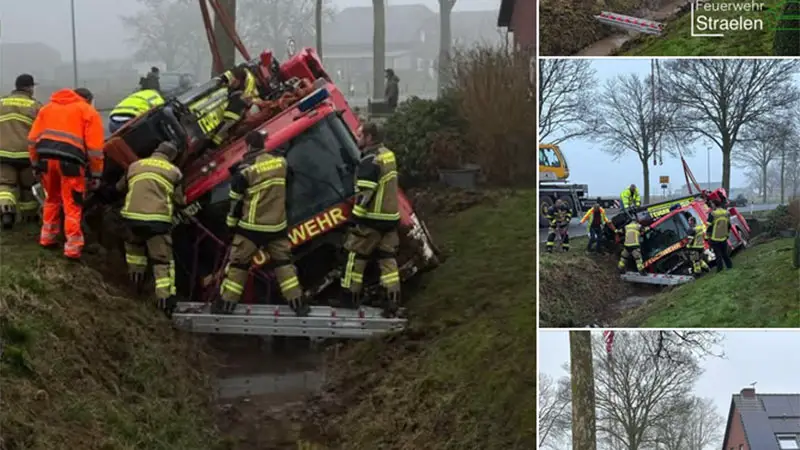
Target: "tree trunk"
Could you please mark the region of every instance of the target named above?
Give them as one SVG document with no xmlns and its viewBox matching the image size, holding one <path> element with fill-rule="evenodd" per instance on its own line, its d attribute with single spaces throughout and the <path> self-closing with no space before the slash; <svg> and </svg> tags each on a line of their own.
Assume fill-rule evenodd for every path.
<svg viewBox="0 0 800 450">
<path fill-rule="evenodd" d="M 323 57 L 323 50 L 322 27 L 323 1 L 324 0 L 316 0 L 315 9 L 315 26 L 316 48 L 318 54 L 320 59 L 324 58 Z"/>
<path fill-rule="evenodd" d="M 571 380 L 572 396 L 572 450 L 596 450 L 596 440 L 595 397 L 591 339 L 590 331 L 570 331 Z"/>
<path fill-rule="evenodd" d="M 726 190 L 726 192 L 730 193 L 730 180 L 731 158 L 731 154 L 732 146 L 729 144 L 723 144 L 722 152 L 723 156 L 722 187 Z"/>
<path fill-rule="evenodd" d="M 650 171 L 647 159 L 646 161 L 642 161 L 643 173 L 643 201 L 642 205 L 650 203 Z"/>
<path fill-rule="evenodd" d="M 786 151 L 784 148 L 781 152 L 781 156 L 780 179 L 780 203 L 783 204 L 785 203 L 785 184 L 786 162 Z"/>
<path fill-rule="evenodd" d="M 236 65 L 236 49 L 233 42 L 228 35 L 225 28 L 222 24 L 221 18 L 217 15 L 214 16 L 214 33 L 217 43 L 221 60 L 223 67 L 223 71 L 231 68 Z M 220 0 L 220 5 L 231 20 L 231 26 L 236 30 L 236 0 Z M 212 76 L 219 75 L 212 66 Z"/>
<path fill-rule="evenodd" d="M 761 183 L 762 199 L 762 203 L 767 204 L 767 174 L 768 164 L 763 164 L 761 168 L 761 174 L 762 178 Z"/>
<path fill-rule="evenodd" d="M 373 99 L 384 99 L 385 61 L 385 55 L 386 51 L 385 44 L 385 0 L 373 0 L 374 29 L 373 30 Z"/>
<path fill-rule="evenodd" d="M 439 54 L 437 88 L 437 93 L 440 97 L 449 80 L 451 71 L 450 54 L 452 41 L 451 24 L 451 12 L 455 2 L 451 0 L 439 0 L 440 34 Z"/>
</svg>

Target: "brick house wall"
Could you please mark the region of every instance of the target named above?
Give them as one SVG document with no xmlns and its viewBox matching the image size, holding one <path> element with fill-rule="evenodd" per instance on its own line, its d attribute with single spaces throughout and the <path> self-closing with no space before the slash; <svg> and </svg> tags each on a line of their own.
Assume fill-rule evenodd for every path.
<svg viewBox="0 0 800 450">
<path fill-rule="evenodd" d="M 521 48 L 535 48 L 537 38 L 535 29 L 536 19 L 536 0 L 515 0 L 514 9 L 511 21 L 511 26 L 513 30 L 515 45 Z"/>
<path fill-rule="evenodd" d="M 740 414 L 738 408 L 734 408 L 732 415 L 730 428 L 726 440 L 727 446 L 724 450 L 751 450 L 748 445 L 745 437 L 744 430 Z"/>
</svg>

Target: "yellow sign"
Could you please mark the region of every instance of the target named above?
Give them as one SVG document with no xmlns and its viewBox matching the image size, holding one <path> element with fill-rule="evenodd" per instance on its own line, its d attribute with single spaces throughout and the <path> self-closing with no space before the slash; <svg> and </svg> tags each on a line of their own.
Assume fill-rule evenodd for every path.
<svg viewBox="0 0 800 450">
<path fill-rule="evenodd" d="M 694 201 L 694 197 L 687 197 L 682 199 L 677 199 L 670 203 L 666 204 L 662 204 L 650 207 L 649 206 L 647 210 L 653 219 L 659 218 L 666 215 L 670 212 L 670 208 L 678 204 L 681 208 L 690 204 Z"/>
<path fill-rule="evenodd" d="M 659 179 L 659 183 L 662 184 L 668 184 L 669 182 L 669 176 L 660 176 Z"/>
<path fill-rule="evenodd" d="M 290 240 L 293 246 L 297 246 L 338 226 L 347 220 L 344 209 L 340 206 L 336 206 L 298 225 L 291 229 L 289 234 Z"/>
<path fill-rule="evenodd" d="M 653 257 L 645 262 L 643 265 L 648 266 L 654 263 L 663 257 L 681 248 L 685 245 L 685 240 L 682 240 L 665 249 L 658 253 Z"/>
</svg>

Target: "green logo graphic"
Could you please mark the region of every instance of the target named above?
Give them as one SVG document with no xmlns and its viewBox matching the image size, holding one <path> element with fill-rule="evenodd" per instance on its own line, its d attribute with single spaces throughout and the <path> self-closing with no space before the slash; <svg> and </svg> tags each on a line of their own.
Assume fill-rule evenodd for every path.
<svg viewBox="0 0 800 450">
<path fill-rule="evenodd" d="M 765 14 L 765 18 L 775 31 L 800 31 L 800 0 L 786 0 L 786 1 L 769 9 Z"/>
</svg>

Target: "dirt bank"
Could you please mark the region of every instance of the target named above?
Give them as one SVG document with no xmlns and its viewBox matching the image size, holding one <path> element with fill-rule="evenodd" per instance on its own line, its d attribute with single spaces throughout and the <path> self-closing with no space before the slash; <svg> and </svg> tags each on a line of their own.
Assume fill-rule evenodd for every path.
<svg viewBox="0 0 800 450">
<path fill-rule="evenodd" d="M 3 346 L 0 374 L 3 395 L 0 401 L 0 448 L 9 450 L 24 449 L 186 449 L 223 449 L 213 416 L 213 362 L 202 342 L 173 331 L 164 317 L 148 305 L 131 299 L 125 291 L 114 286 L 112 281 L 125 273 L 124 267 L 109 265 L 103 254 L 87 255 L 90 264 L 105 268 L 104 275 L 88 266 L 65 261 L 57 252 L 38 248 L 35 228 L 0 233 L 0 336 Z"/>
</svg>

